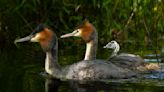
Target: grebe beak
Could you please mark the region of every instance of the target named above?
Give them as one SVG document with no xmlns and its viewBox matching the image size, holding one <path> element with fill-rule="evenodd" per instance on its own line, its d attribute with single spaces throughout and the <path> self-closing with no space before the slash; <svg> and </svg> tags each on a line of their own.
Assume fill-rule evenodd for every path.
<svg viewBox="0 0 164 92">
<path fill-rule="evenodd" d="M 61 38 L 65 38 L 69 37 L 74 36 L 74 33 L 67 33 L 69 34 L 65 34 L 61 36 L 59 37 Z"/>
<path fill-rule="evenodd" d="M 61 38 L 65 38 L 74 36 L 78 36 L 76 37 L 80 36 L 81 32 L 80 34 L 81 31 L 78 31 L 81 29 L 77 29 L 71 33 L 65 34 L 59 37 Z"/>
<path fill-rule="evenodd" d="M 23 38 L 17 39 L 13 42 L 15 43 L 21 42 L 30 41 L 32 39 L 33 35 L 29 35 L 29 36 Z"/>
<path fill-rule="evenodd" d="M 65 34 L 59 37 L 61 38 L 65 38 L 73 36 L 76 34 L 74 30 L 72 33 Z"/>
<path fill-rule="evenodd" d="M 112 49 L 112 45 L 111 47 L 112 43 L 110 42 L 103 47 L 104 48 L 108 48 Z"/>
</svg>

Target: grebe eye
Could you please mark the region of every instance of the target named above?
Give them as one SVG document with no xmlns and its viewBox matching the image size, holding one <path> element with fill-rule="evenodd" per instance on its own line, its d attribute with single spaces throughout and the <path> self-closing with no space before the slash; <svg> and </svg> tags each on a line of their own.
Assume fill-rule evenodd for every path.
<svg viewBox="0 0 164 92">
<path fill-rule="evenodd" d="M 77 29 L 77 32 L 79 32 L 79 29 Z"/>
<path fill-rule="evenodd" d="M 114 44 L 113 40 L 111 43 Z"/>
</svg>

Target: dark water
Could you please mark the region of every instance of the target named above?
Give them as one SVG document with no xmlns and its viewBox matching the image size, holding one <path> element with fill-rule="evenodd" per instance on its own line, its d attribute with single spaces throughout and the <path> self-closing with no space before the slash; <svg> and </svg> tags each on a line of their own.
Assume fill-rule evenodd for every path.
<svg viewBox="0 0 164 92">
<path fill-rule="evenodd" d="M 0 92 L 164 92 L 164 80 L 159 78 L 158 74 L 154 74 L 150 75 L 151 77 L 139 79 L 132 78 L 134 79 L 114 80 L 108 80 L 87 82 L 88 81 L 78 81 L 66 80 L 62 81 L 57 79 L 52 79 L 46 76 L 43 76 L 44 68 L 44 59 L 45 57 L 43 51 L 42 53 L 39 47 L 38 50 L 33 51 L 27 50 L 25 52 L 25 49 L 30 49 L 34 47 L 26 47 L 22 46 L 21 48 L 13 48 L 16 50 L 8 51 L 1 51 L 0 62 Z M 60 57 L 59 60 L 63 59 L 63 60 L 67 61 L 67 58 Z M 63 66 L 67 63 L 62 63 Z"/>
</svg>

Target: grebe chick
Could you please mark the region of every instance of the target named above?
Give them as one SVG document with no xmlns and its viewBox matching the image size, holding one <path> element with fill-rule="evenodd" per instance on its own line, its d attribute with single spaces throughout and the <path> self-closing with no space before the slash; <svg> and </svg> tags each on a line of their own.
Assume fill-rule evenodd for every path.
<svg viewBox="0 0 164 92">
<path fill-rule="evenodd" d="M 84 60 L 78 62 L 71 65 L 65 66 L 66 67 L 61 67 L 59 63 L 58 65 L 58 40 L 56 35 L 53 31 L 49 29 L 47 25 L 43 24 L 41 24 L 36 27 L 36 28 L 29 36 L 16 40 L 15 39 L 15 43 L 27 41 L 35 42 L 39 42 L 43 50 L 46 54 L 45 65 L 45 71 L 50 75 L 53 77 L 61 79 L 65 79 L 82 80 L 93 80 L 110 79 L 114 78 L 116 79 L 123 78 L 127 78 L 132 77 L 136 75 L 135 73 L 127 69 L 123 69 L 119 67 L 118 67 L 111 63 L 105 62 L 102 60 L 92 60 L 87 62 Z"/>
<path fill-rule="evenodd" d="M 135 70 L 139 72 L 144 72 L 155 71 L 159 70 L 159 66 L 156 64 L 145 62 L 144 63 L 144 59 L 143 59 L 138 55 L 131 54 L 125 53 L 118 54 L 118 53 L 120 49 L 120 48 L 119 44 L 115 41 L 114 40 L 108 43 L 108 44 L 104 46 L 104 48 L 108 48 L 113 49 L 113 51 L 111 55 L 108 59 L 108 61 L 109 61 L 117 65 L 118 66 L 125 68 L 132 69 L 130 70 Z"/>
</svg>

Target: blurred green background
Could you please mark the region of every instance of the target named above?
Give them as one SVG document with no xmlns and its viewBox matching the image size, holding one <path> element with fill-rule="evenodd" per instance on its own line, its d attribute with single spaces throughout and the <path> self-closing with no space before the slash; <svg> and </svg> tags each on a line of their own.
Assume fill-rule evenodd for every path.
<svg viewBox="0 0 164 92">
<path fill-rule="evenodd" d="M 162 0 L 113 0 L 55 0 L 48 0 L 44 1 L 38 0 L 0 0 L 0 48 L 1 51 L 12 50 L 14 47 L 13 41 L 17 38 L 27 35 L 40 23 L 45 23 L 51 27 L 57 33 L 58 37 L 62 34 L 72 32 L 75 27 L 82 21 L 86 18 L 92 23 L 94 24 L 99 34 L 99 48 L 100 48 L 111 40 L 115 39 L 121 43 L 122 49 L 127 48 L 130 50 L 145 50 L 150 49 L 159 50 L 161 49 L 164 30 L 164 1 Z M 71 38 L 67 40 L 60 40 L 61 46 L 66 49 L 73 48 L 74 46 L 81 51 L 83 51 L 84 46 L 82 46 L 83 42 L 79 39 L 74 41 L 74 38 Z M 33 50 L 38 47 L 34 48 Z"/>
</svg>

